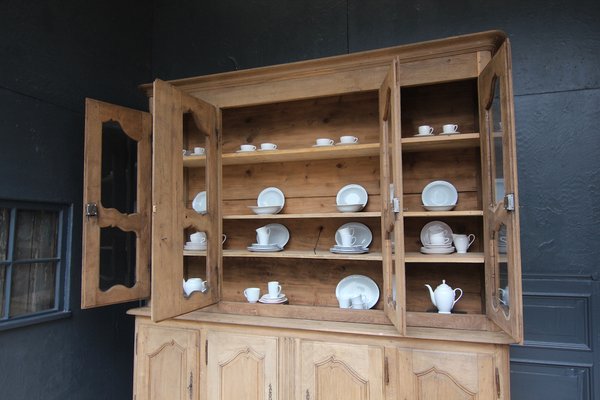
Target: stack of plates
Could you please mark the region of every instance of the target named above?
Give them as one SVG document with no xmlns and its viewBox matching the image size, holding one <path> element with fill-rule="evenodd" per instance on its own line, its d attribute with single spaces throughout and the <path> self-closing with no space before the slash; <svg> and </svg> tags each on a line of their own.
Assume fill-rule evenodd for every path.
<svg viewBox="0 0 600 400">
<path fill-rule="evenodd" d="M 420 251 L 425 254 L 448 254 L 452 253 L 456 250 L 452 244 L 452 230 L 448 225 L 440 221 L 432 221 L 424 226 L 421 232 L 420 236 L 423 247 L 421 247 Z M 430 243 L 430 234 L 436 234 L 443 233 L 443 235 L 446 240 L 447 244 L 434 244 Z"/>
<path fill-rule="evenodd" d="M 195 251 L 203 251 L 207 250 L 207 242 L 199 243 L 188 241 L 184 246 L 184 250 Z"/>
<path fill-rule="evenodd" d="M 457 205 L 458 195 L 456 188 L 449 182 L 440 180 L 429 183 L 422 191 L 422 200 L 424 208 L 430 211 L 447 211 L 451 210 Z"/>
<path fill-rule="evenodd" d="M 281 293 L 278 297 L 273 298 L 268 294 L 263 295 L 258 301 L 261 303 L 268 304 L 279 304 L 284 303 L 288 301 L 288 299 L 285 294 Z"/>
<path fill-rule="evenodd" d="M 343 254 L 360 254 L 370 252 L 368 247 L 371 243 L 372 239 L 372 233 L 366 225 L 356 222 L 350 222 L 339 227 L 335 235 L 336 245 L 329 249 L 332 253 Z M 342 246 L 341 234 L 338 232 L 345 228 L 349 228 L 353 230 L 356 240 L 353 246 Z"/>
<path fill-rule="evenodd" d="M 262 245 L 257 243 L 253 243 L 252 245 L 247 247 L 247 250 L 255 252 L 277 252 L 283 250 L 283 248 L 276 244 L 268 244 Z"/>
</svg>

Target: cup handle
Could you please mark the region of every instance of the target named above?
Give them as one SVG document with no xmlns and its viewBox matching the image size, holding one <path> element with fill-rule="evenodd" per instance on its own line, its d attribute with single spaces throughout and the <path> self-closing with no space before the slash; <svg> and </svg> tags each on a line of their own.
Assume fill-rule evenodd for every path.
<svg viewBox="0 0 600 400">
<path fill-rule="evenodd" d="M 457 132 L 458 130 L 458 125 L 455 124 L 453 127 L 454 132 Z"/>
<path fill-rule="evenodd" d="M 256 150 L 258 148 L 256 146 L 252 146 L 252 150 Z"/>
<path fill-rule="evenodd" d="M 353 142 L 353 143 L 357 143 L 358 141 L 358 137 L 354 137 Z"/>
<path fill-rule="evenodd" d="M 467 246 L 468 249 L 473 243 L 475 239 L 475 235 L 474 234 L 470 234 L 468 235 L 469 241 L 469 242 Z"/>
<path fill-rule="evenodd" d="M 351 246 L 354 246 L 356 243 L 357 239 L 354 235 L 353 237 L 352 235 Z"/>
<path fill-rule="evenodd" d="M 244 292 L 243 293 L 246 298 L 247 299 L 248 299 L 247 290 L 248 289 L 244 290 Z"/>
<path fill-rule="evenodd" d="M 329 143 L 330 145 L 334 144 L 334 140 L 330 139 L 329 138 Z"/>
<path fill-rule="evenodd" d="M 224 244 L 227 238 L 226 234 L 222 234 L 222 244 Z"/>
<path fill-rule="evenodd" d="M 432 128 L 431 126 L 429 129 L 429 134 L 432 134 L 434 130 L 433 126 Z"/>
<path fill-rule="evenodd" d="M 459 291 L 460 291 L 460 294 L 458 298 L 453 302 L 453 307 L 457 301 L 462 297 L 463 293 L 462 289 L 458 288 L 456 288 L 455 287 L 454 292 Z"/>
<path fill-rule="evenodd" d="M 452 240 L 450 238 L 446 237 L 444 239 L 444 244 L 449 244 Z"/>
<path fill-rule="evenodd" d="M 277 144 L 273 145 L 273 149 L 277 149 L 279 147 L 276 145 Z"/>
<path fill-rule="evenodd" d="M 281 285 L 278 285 L 278 289 L 277 294 L 279 296 L 282 290 L 282 289 Z"/>
</svg>

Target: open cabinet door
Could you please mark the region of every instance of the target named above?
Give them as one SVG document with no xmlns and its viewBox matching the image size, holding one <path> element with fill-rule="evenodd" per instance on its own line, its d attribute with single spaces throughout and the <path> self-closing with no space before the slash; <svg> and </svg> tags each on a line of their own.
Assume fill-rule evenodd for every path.
<svg viewBox="0 0 600 400">
<path fill-rule="evenodd" d="M 515 135 L 510 50 L 509 43 L 507 39 L 480 75 L 478 83 L 480 110 L 480 120 L 484 190 L 483 196 L 486 226 L 484 232 L 486 272 L 486 313 L 493 321 L 518 342 L 523 340 L 519 218 L 516 163 Z"/>
<path fill-rule="evenodd" d="M 86 98 L 85 144 L 84 149 L 83 243 L 82 293 L 81 308 L 87 308 L 137 300 L 150 297 L 150 220 L 151 194 L 149 188 L 151 184 L 151 114 Z"/>
<path fill-rule="evenodd" d="M 166 82 L 158 80 L 154 82 L 153 105 L 154 144 L 153 151 L 153 184 L 152 251 L 152 297 L 151 312 L 153 321 L 159 321 L 199 309 L 219 301 L 220 296 L 221 252 L 222 232 L 220 210 L 220 187 L 221 175 L 219 135 L 221 119 L 219 110 L 204 101 L 182 92 Z M 195 232 L 203 232 L 205 250 L 184 253 L 184 245 Z M 182 150 L 203 147 L 205 154 L 193 157 L 197 163 L 184 165 Z M 183 289 L 183 281 L 192 278 L 201 278 L 203 289 L 186 294 Z"/>
<path fill-rule="evenodd" d="M 398 61 L 394 60 L 386 77 L 379 90 L 380 141 L 381 146 L 380 155 L 382 214 L 382 223 L 383 281 L 384 311 L 390 320 L 396 327 L 401 334 L 405 334 L 406 326 L 405 315 L 406 302 L 405 291 L 405 281 L 403 220 L 400 213 L 402 209 L 402 172 L 400 118 L 400 88 L 398 80 Z"/>
</svg>

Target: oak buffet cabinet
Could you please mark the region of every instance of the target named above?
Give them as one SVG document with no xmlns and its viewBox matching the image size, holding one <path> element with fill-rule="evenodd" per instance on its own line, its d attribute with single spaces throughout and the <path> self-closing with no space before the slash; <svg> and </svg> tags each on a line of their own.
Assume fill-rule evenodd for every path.
<svg viewBox="0 0 600 400">
<path fill-rule="evenodd" d="M 83 308 L 146 299 L 146 306 L 129 310 L 136 317 L 134 397 L 138 399 L 320 399 L 509 399 L 509 345 L 523 339 L 516 160 L 510 46 L 505 34 L 494 31 L 335 57 L 144 85 L 150 100 L 149 113 L 87 99 L 86 112 L 83 285 Z M 476 234 L 468 254 L 420 254 L 420 231 L 427 222 L 443 221 L 456 232 Z M 334 292 L 340 279 L 356 274 L 375 280 L 381 294 L 370 310 L 340 309 Z M 330 252 L 338 226 L 350 222 L 362 222 L 374 235 L 368 254 L 335 254 Z M 433 180 L 449 180 L 458 190 L 459 201 L 452 211 L 426 211 L 421 204 L 421 190 Z M 246 247 L 255 241 L 255 228 L 271 223 L 285 224 L 291 235 L 283 252 L 251 253 Z M 424 284 L 439 285 L 443 279 L 465 293 L 449 316 L 436 313 Z M 244 287 L 262 287 L 270 280 L 279 280 L 290 304 L 249 304 L 243 296 Z M 336 193 L 351 182 L 365 187 L 370 199 L 362 212 L 341 213 L 336 210 Z M 266 187 L 277 187 L 286 194 L 285 208 L 277 215 L 254 215 L 248 206 L 256 205 L 257 194 Z M 459 124 L 460 134 L 415 137 L 418 125 L 432 125 L 438 133 L 446 122 Z M 343 135 L 357 135 L 359 143 L 349 146 L 313 147 L 316 138 L 338 138 Z M 184 245 L 193 231 L 207 231 L 207 251 L 184 251 Z M 208 290 L 185 296 L 181 280 L 197 276 L 207 281 Z M 240 144 L 277 143 L 276 151 L 238 153 Z M 198 213 L 191 206 L 200 191 L 206 191 L 206 213 Z M 182 149 L 206 148 L 205 155 L 184 155 Z"/>
</svg>

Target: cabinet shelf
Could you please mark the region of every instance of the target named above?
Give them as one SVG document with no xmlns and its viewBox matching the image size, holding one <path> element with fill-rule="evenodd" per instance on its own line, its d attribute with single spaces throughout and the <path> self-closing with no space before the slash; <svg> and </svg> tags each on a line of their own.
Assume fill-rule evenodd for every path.
<svg viewBox="0 0 600 400">
<path fill-rule="evenodd" d="M 257 220 L 268 219 L 266 220 L 275 219 L 308 219 L 331 218 L 376 218 L 381 217 L 381 212 L 350 212 L 346 213 L 334 212 L 330 212 L 326 213 L 311 213 L 289 214 L 259 215 L 251 214 L 253 215 L 227 215 L 223 216 L 223 219 L 228 220 Z"/>
<path fill-rule="evenodd" d="M 368 143 L 366 144 L 360 144 L 340 146 L 317 147 L 313 147 L 294 149 L 279 149 L 271 151 L 256 151 L 244 153 L 226 153 L 221 156 L 222 165 L 237 165 L 300 161 L 309 160 L 320 160 L 344 158 L 379 156 L 380 148 L 379 143 Z M 206 156 L 195 156 L 184 156 L 183 163 L 184 167 L 204 167 L 206 163 Z"/>
<path fill-rule="evenodd" d="M 476 216 L 483 216 L 483 210 L 464 210 L 462 211 L 404 211 L 403 216 L 407 218 L 420 217 L 453 217 Z"/>
<path fill-rule="evenodd" d="M 405 262 L 410 263 L 484 263 L 484 252 L 476 252 L 461 254 L 456 253 L 446 254 L 424 254 L 417 252 L 407 252 L 405 255 Z"/>
<path fill-rule="evenodd" d="M 328 251 L 318 251 L 314 252 L 309 250 L 285 250 L 278 252 L 254 252 L 246 250 L 223 250 L 223 257 L 228 258 L 278 258 L 301 259 L 318 259 L 341 260 L 382 261 L 382 256 L 381 252 L 373 252 L 361 254 L 335 254 Z M 194 251 L 184 250 L 184 256 L 205 256 L 207 251 Z"/>
<path fill-rule="evenodd" d="M 437 150 L 443 150 L 461 148 L 466 148 L 479 147 L 480 143 L 480 133 L 461 133 L 460 134 L 450 135 L 437 135 L 425 137 L 408 137 L 401 140 L 403 152 L 434 151 Z"/>
</svg>

